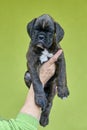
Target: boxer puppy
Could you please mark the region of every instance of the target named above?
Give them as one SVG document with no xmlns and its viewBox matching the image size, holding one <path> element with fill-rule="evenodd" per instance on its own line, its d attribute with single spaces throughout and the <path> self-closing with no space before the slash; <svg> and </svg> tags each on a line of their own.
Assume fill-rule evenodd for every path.
<svg viewBox="0 0 87 130">
<path fill-rule="evenodd" d="M 67 86 L 66 71 L 66 67 L 64 55 L 63 51 L 61 55 L 58 59 L 55 64 L 56 64 L 56 70 L 54 75 L 45 85 L 45 87 L 43 87 L 39 77 L 39 70 L 42 64 L 47 61 L 61 48 L 59 43 L 62 39 L 64 35 L 64 31 L 62 27 L 56 22 L 54 21 L 52 17 L 46 14 L 45 15 L 41 15 L 40 17 L 34 19 L 30 22 L 28 23 L 27 27 L 27 31 L 31 39 L 31 42 L 30 42 L 28 51 L 26 56 L 27 58 L 27 69 L 28 69 L 24 76 L 25 82 L 28 87 L 30 87 L 31 83 L 32 82 L 35 94 L 35 100 L 36 104 L 40 106 L 42 108 L 42 112 L 40 120 L 40 124 L 43 126 L 45 126 L 48 124 L 49 120 L 49 116 L 52 105 L 52 102 L 54 97 L 56 93 L 56 85 L 57 87 L 57 93 L 60 98 L 66 98 L 69 94 L 68 88 Z"/>
</svg>

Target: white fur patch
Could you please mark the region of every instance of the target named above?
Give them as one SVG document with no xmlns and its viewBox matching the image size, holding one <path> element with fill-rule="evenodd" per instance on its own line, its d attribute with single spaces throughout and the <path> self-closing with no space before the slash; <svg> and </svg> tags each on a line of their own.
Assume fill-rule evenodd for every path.
<svg viewBox="0 0 87 130">
<path fill-rule="evenodd" d="M 67 97 L 64 97 L 61 99 L 66 100 Z"/>
<path fill-rule="evenodd" d="M 47 49 L 44 49 L 44 51 L 42 51 L 42 56 L 41 54 L 40 59 L 41 63 L 43 63 L 47 61 L 49 61 L 47 60 L 53 56 L 53 54 L 51 53 L 49 53 Z"/>
</svg>

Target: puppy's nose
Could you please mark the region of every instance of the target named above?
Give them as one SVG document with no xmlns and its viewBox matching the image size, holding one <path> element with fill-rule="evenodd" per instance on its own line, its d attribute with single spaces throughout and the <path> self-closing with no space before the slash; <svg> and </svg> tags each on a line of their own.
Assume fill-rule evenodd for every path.
<svg viewBox="0 0 87 130">
<path fill-rule="evenodd" d="M 44 40 L 44 35 L 39 35 L 38 39 L 39 37 L 39 40 Z"/>
</svg>

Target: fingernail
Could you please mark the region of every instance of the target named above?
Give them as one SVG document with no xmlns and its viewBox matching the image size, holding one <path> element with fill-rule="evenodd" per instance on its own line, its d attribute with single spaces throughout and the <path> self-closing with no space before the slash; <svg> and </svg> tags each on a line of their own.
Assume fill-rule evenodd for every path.
<svg viewBox="0 0 87 130">
<path fill-rule="evenodd" d="M 58 56 L 62 54 L 62 49 L 58 50 L 57 54 Z"/>
</svg>

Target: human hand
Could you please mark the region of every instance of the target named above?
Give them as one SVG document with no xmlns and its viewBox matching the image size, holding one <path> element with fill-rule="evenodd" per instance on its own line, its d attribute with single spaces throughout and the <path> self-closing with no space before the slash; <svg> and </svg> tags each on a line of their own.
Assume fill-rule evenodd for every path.
<svg viewBox="0 0 87 130">
<path fill-rule="evenodd" d="M 62 53 L 62 50 L 58 50 L 56 54 L 48 61 L 41 66 L 40 71 L 40 80 L 42 81 L 43 85 L 54 75 L 55 71 L 55 63 L 59 57 Z"/>
</svg>

